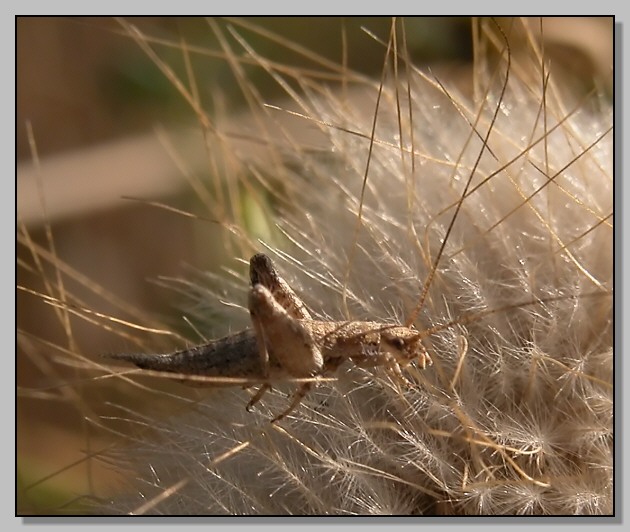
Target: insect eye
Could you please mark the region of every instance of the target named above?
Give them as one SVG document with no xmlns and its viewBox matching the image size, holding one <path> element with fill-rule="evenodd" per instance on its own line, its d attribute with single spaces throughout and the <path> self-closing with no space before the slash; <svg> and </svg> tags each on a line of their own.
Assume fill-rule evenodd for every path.
<svg viewBox="0 0 630 532">
<path fill-rule="evenodd" d="M 403 339 L 401 338 L 393 338 L 391 342 L 393 346 L 399 349 L 402 349 L 405 345 L 405 343 Z"/>
</svg>

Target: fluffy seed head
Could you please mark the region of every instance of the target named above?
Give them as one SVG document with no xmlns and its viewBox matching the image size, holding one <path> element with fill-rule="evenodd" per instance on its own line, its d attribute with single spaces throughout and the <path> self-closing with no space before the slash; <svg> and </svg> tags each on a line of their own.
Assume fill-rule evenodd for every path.
<svg viewBox="0 0 630 532">
<path fill-rule="evenodd" d="M 245 134 L 199 115 L 217 177 L 210 187 L 223 203 L 203 202 L 220 227 L 221 244 L 243 260 L 262 248 L 317 319 L 393 322 L 413 327 L 405 338 L 382 330 L 383 345 L 411 378 L 407 387 L 375 368 L 344 364 L 335 374 L 335 382 L 322 383 L 293 414 L 276 426 L 267 421 L 287 404 L 285 395 L 296 388 L 290 381 L 266 395 L 255 412 L 244 412 L 248 393 L 237 388 L 190 399 L 183 391 L 169 391 L 178 412 L 162 419 L 144 407 L 117 405 L 115 430 L 127 444 L 106 456 L 117 469 L 133 471 L 122 494 L 111 498 L 110 511 L 165 514 L 526 514 L 611 513 L 613 501 L 612 360 L 612 110 L 604 97 L 568 96 L 539 45 L 540 32 L 515 19 L 509 29 L 498 29 L 495 21 L 479 21 L 472 86 L 464 93 L 444 77 L 417 69 L 406 57 L 399 20 L 382 43 L 385 60 L 381 80 L 373 81 L 345 69 L 335 90 L 314 73 L 277 65 L 247 43 L 248 23 L 225 29 L 209 21 L 251 107 Z M 212 313 L 236 328 L 249 322 L 245 306 L 248 278 L 235 261 L 224 276 L 192 273 L 190 279 L 164 283 L 188 296 L 187 315 L 200 321 Z M 244 56 L 285 89 L 289 100 L 269 108 L 243 74 Z M 239 190 L 265 221 L 251 229 L 233 195 Z M 518 32 L 529 45 L 517 54 Z M 225 38 L 227 32 L 238 42 L 238 53 Z M 157 386 L 146 391 L 153 398 L 161 395 Z M 137 427 L 152 429 L 136 438 Z M 422 372 L 411 359 L 426 362 Z"/>
</svg>

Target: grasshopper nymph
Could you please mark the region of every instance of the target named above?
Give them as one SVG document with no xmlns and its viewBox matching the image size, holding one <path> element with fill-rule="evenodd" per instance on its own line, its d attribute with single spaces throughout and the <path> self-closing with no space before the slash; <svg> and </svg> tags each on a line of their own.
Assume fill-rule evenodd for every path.
<svg viewBox="0 0 630 532">
<path fill-rule="evenodd" d="M 259 380 L 262 385 L 247 405 L 248 411 L 271 386 L 271 381 L 283 378 L 310 378 L 332 373 L 347 359 L 362 367 L 383 366 L 397 376 L 401 376 L 401 368 L 417 359 L 422 369 L 433 363 L 421 342 L 419 333 L 414 328 L 367 321 L 326 321 L 313 319 L 305 305 L 288 284 L 278 273 L 269 257 L 259 252 L 250 259 L 250 277 L 249 308 L 253 328 L 242 331 L 202 345 L 168 354 L 116 354 L 109 357 L 130 362 L 143 369 L 172 372 L 184 375 L 238 377 Z M 293 411 L 312 387 L 313 381 L 302 382 L 295 392 L 288 408 L 271 421 L 278 421 Z"/>
</svg>

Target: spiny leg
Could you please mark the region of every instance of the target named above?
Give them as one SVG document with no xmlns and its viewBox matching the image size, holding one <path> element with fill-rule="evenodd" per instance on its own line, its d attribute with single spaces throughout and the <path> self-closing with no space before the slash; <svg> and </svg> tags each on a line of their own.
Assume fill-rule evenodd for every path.
<svg viewBox="0 0 630 532">
<path fill-rule="evenodd" d="M 404 388 L 408 389 L 412 388 L 414 383 L 405 375 L 403 374 L 402 369 L 398 362 L 392 359 L 389 359 L 385 366 L 386 371 L 391 375 L 393 379 L 401 384 Z"/>
<path fill-rule="evenodd" d="M 403 374 L 401 366 L 395 358 L 389 354 L 383 353 L 378 355 L 374 355 L 368 358 L 358 357 L 352 357 L 353 362 L 359 367 L 366 368 L 381 368 L 390 375 L 393 380 L 398 382 L 407 387 L 411 386 L 412 382 Z"/>
<path fill-rule="evenodd" d="M 284 418 L 292 412 L 298 407 L 302 400 L 310 390 L 312 388 L 313 382 L 306 382 L 301 385 L 294 393 L 290 404 L 288 408 L 283 412 L 272 419 L 270 423 L 275 423 L 279 421 Z"/>
<path fill-rule="evenodd" d="M 415 384 L 407 375 L 403 373 L 403 367 L 407 365 L 408 361 L 403 362 L 403 366 L 401 364 L 395 357 L 390 354 L 385 354 L 383 364 L 382 364 L 385 371 L 392 379 L 396 383 L 400 384 L 406 389 L 411 389 Z"/>
<path fill-rule="evenodd" d="M 246 411 L 250 412 L 252 407 L 257 403 L 258 403 L 264 394 L 273 387 L 268 383 L 263 383 L 257 391 L 252 397 L 246 406 Z"/>
</svg>

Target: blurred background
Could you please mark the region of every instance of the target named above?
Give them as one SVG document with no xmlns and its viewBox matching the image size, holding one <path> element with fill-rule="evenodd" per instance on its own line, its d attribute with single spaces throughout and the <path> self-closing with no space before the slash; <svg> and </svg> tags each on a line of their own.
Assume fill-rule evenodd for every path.
<svg viewBox="0 0 630 532">
<path fill-rule="evenodd" d="M 85 459 L 110 444 L 86 426 L 85 419 L 115 397 L 116 390 L 83 382 L 81 372 L 53 364 L 64 349 L 92 356 L 130 346 L 101 325 L 75 319 L 68 325 L 38 294 L 49 294 L 62 268 L 65 288 L 78 305 L 112 316 L 181 328 L 181 305 L 175 293 L 151 282 L 160 276 L 185 277 L 190 268 L 215 271 L 224 264 L 234 268 L 238 250 L 226 245 L 216 227 L 206 219 L 184 217 L 146 203 L 154 200 L 207 218 L 208 212 L 186 176 L 197 175 L 204 179 L 211 173 L 201 137 L 198 116 L 159 64 L 161 60 L 179 79 L 196 88 L 198 101 L 209 117 L 231 132 L 247 131 L 252 104 L 242 87 L 243 79 L 259 93 L 260 100 L 281 104 L 286 96 L 279 84 L 248 56 L 235 34 L 265 60 L 303 70 L 340 91 L 348 73 L 380 79 L 385 49 L 369 32 L 386 41 L 392 22 L 390 18 L 247 18 L 238 20 L 160 17 L 116 19 L 92 17 L 17 17 L 17 160 L 18 216 L 17 241 L 18 285 L 29 290 L 17 292 L 18 474 L 18 514 L 80 513 L 83 493 L 105 496 L 118 477 L 106 464 Z M 544 19 L 545 55 L 568 76 L 577 96 L 595 89 L 612 98 L 613 23 L 611 18 Z M 473 56 L 471 19 L 465 18 L 409 18 L 404 21 L 411 62 L 470 91 Z M 268 238 L 272 220 L 268 207 L 245 191 L 241 195 L 241 223 L 255 237 Z M 299 143 L 315 143 L 308 128 L 294 132 Z M 243 69 L 238 75 L 225 52 L 228 45 Z M 139 42 L 151 44 L 149 52 Z"/>
</svg>

